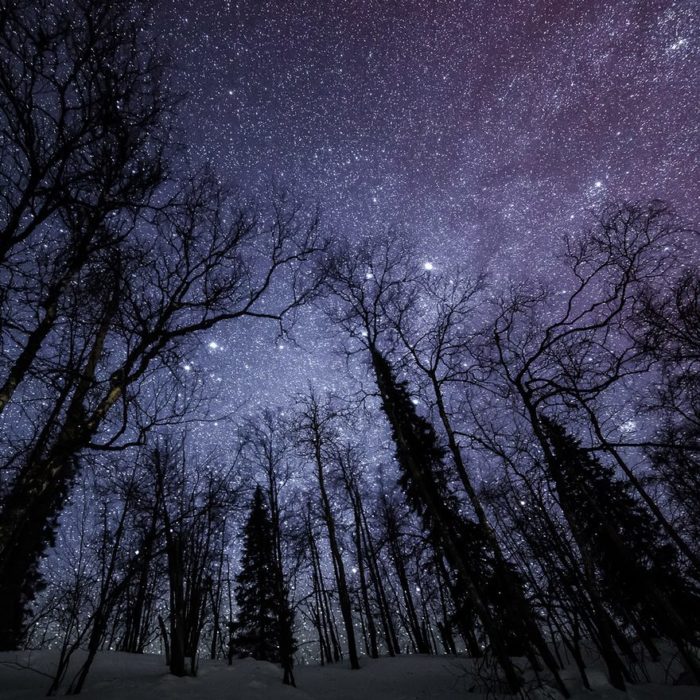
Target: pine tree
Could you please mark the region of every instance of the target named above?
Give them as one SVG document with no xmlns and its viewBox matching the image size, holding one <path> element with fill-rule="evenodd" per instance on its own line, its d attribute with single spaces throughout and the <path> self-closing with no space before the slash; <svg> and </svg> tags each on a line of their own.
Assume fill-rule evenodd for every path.
<svg viewBox="0 0 700 700">
<path fill-rule="evenodd" d="M 238 618 L 234 624 L 232 644 L 241 654 L 249 655 L 256 659 L 276 662 L 280 662 L 279 638 L 278 640 L 280 613 L 278 599 L 278 569 L 275 558 L 273 529 L 262 489 L 258 484 L 252 500 L 250 513 L 243 531 L 244 541 L 244 549 L 241 561 L 241 570 L 236 579 L 236 601 L 239 609 Z"/>
</svg>

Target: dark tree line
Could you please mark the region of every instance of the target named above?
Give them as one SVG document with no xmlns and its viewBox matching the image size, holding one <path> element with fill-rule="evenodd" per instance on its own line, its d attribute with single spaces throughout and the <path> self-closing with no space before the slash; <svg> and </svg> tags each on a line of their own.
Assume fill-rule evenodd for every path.
<svg viewBox="0 0 700 700">
<path fill-rule="evenodd" d="M 323 246 L 318 240 L 317 219 L 279 198 L 264 213 L 234 204 L 212 173 L 189 174 L 172 143 L 169 124 L 175 101 L 165 85 L 158 52 L 146 31 L 147 17 L 136 5 L 91 0 L 79 3 L 3 2 L 0 17 L 0 128 L 2 132 L 2 199 L 0 211 L 0 310 L 3 356 L 0 372 L 0 409 L 8 427 L 1 446 L 0 523 L 0 649 L 15 648 L 23 637 L 29 606 L 41 584 L 37 566 L 47 545 L 52 544 L 57 520 L 89 451 L 110 452 L 143 443 L 150 429 L 176 420 L 188 407 L 179 400 L 180 355 L 200 332 L 243 318 L 260 318 L 280 323 L 290 310 L 304 301 L 315 285 L 303 264 Z"/>
<path fill-rule="evenodd" d="M 546 287 L 492 288 L 487 279 L 458 270 L 427 272 L 413 265 L 414 252 L 394 238 L 327 258 L 322 304 L 331 322 L 346 330 L 348 360 L 361 384 L 359 394 L 338 396 L 311 389 L 280 411 L 263 411 L 241 425 L 238 454 L 205 477 L 194 456 L 168 439 L 123 453 L 125 479 L 111 496 L 119 506 L 101 528 L 113 542 L 126 541 L 115 560 L 106 546 L 98 549 L 111 582 L 105 589 L 79 578 L 42 597 L 31 639 L 49 639 L 58 618 L 54 595 L 70 601 L 64 649 L 113 647 L 140 653 L 163 644 L 173 673 L 195 673 L 200 654 L 222 659 L 240 653 L 283 664 L 285 681 L 293 683 L 294 657 L 361 666 L 360 654 L 467 653 L 490 675 L 481 680 L 511 692 L 526 691 L 530 683 L 555 683 L 566 693 L 559 671 L 571 658 L 587 686 L 591 654 L 602 657 L 613 685 L 622 688 L 643 678 L 644 660 L 661 661 L 666 644 L 673 644 L 690 679 L 696 674 L 699 615 L 692 482 L 698 449 L 693 437 L 694 360 L 688 296 L 693 288 L 673 251 L 686 235 L 661 203 L 655 203 L 606 209 L 590 232 L 564 247 L 575 285 L 555 303 Z M 658 342 L 660 306 L 673 329 Z M 244 544 L 241 562 L 231 558 L 230 545 L 238 538 Z M 529 671 L 514 665 L 514 656 L 528 658 Z M 113 453 L 93 452 L 96 465 Z M 258 484 L 257 490 L 241 490 L 241 483 Z"/>
<path fill-rule="evenodd" d="M 682 257 L 697 235 L 680 226 L 662 202 L 606 206 L 588 233 L 566 240 L 561 262 L 570 272 L 570 286 L 563 294 L 535 284 L 493 289 L 486 278 L 457 269 L 427 272 L 414 263 L 415 255 L 398 237 L 344 252 L 332 262 L 327 281 L 329 318 L 347 332 L 350 355 L 363 348 L 396 448 L 399 482 L 433 546 L 448 568 L 453 605 L 489 648 L 512 692 L 522 685 L 509 659 L 515 650 L 529 658 L 534 671 L 544 666 L 562 691 L 557 661 L 545 637 L 572 650 L 586 683 L 581 637 L 594 644 L 607 665 L 612 684 L 620 688 L 637 679 L 638 642 L 657 660 L 659 636 L 673 642 L 690 676 L 698 678 L 698 554 L 693 536 L 698 518 L 687 508 L 695 493 L 691 474 L 698 461 L 693 426 L 697 423 L 696 374 L 697 273 L 689 271 Z M 469 461 L 492 464 L 493 475 L 479 488 L 469 468 Z M 411 400 L 409 380 L 428 411 L 419 413 Z"/>
</svg>

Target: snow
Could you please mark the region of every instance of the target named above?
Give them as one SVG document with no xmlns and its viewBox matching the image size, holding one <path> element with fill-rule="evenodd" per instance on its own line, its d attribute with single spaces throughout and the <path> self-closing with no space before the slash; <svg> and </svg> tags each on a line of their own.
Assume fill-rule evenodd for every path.
<svg viewBox="0 0 700 700">
<path fill-rule="evenodd" d="M 87 700 L 243 700 L 444 700 L 485 699 L 486 693 L 468 691 L 475 685 L 472 662 L 466 659 L 451 657 L 406 656 L 374 660 L 362 658 L 360 671 L 351 671 L 346 665 L 302 666 L 296 669 L 297 688 L 282 686 L 279 666 L 250 659 L 236 660 L 231 667 L 222 662 L 202 662 L 198 678 L 179 678 L 169 675 L 161 656 L 103 652 L 98 654 L 81 697 Z M 0 654 L 0 700 L 37 700 L 44 697 L 56 659 L 56 652 L 8 652 Z M 696 687 L 647 684 L 631 686 L 626 695 L 609 687 L 603 673 L 593 668 L 589 674 L 594 692 L 582 690 L 573 669 L 567 669 L 564 676 L 576 699 L 594 700 L 699 700 L 700 689 Z M 539 699 L 560 697 L 554 692 L 540 691 L 532 696 Z"/>
</svg>

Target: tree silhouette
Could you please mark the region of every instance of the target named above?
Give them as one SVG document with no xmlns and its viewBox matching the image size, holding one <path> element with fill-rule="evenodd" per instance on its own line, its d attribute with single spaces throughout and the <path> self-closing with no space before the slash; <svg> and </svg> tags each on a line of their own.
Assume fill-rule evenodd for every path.
<svg viewBox="0 0 700 700">
<path fill-rule="evenodd" d="M 249 515 L 243 531 L 244 545 L 240 571 L 236 578 L 236 600 L 238 607 L 238 615 L 233 627 L 232 645 L 240 653 L 263 661 L 280 662 L 280 652 L 278 634 L 279 617 L 281 612 L 278 602 L 277 570 L 273 530 L 262 487 L 257 485 L 251 504 Z"/>
<path fill-rule="evenodd" d="M 662 539 L 652 518 L 632 495 L 632 486 L 616 477 L 613 469 L 603 464 L 594 456 L 582 449 L 580 443 L 553 419 L 542 416 L 540 421 L 551 449 L 550 468 L 561 506 L 585 559 L 593 562 L 607 598 L 614 607 L 647 636 L 665 635 L 676 643 L 690 669 L 696 676 L 700 669 L 689 646 L 696 644 L 700 634 L 700 600 L 682 577 L 676 547 Z"/>
</svg>

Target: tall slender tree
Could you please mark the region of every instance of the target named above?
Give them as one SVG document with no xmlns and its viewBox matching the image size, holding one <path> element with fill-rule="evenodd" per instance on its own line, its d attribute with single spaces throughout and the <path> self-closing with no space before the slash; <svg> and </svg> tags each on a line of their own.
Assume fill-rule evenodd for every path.
<svg viewBox="0 0 700 700">
<path fill-rule="evenodd" d="M 372 371 L 381 397 L 381 405 L 391 428 L 406 495 L 421 518 L 435 548 L 443 553 L 458 582 L 450 588 L 457 613 L 462 615 L 461 627 L 464 635 L 470 622 L 466 612 L 470 605 L 482 624 L 508 686 L 515 693 L 522 683 L 507 652 L 515 638 L 535 669 L 546 664 L 562 694 L 569 696 L 559 674 L 559 666 L 542 634 L 532 609 L 527 604 L 519 582 L 513 579 L 513 571 L 494 544 L 495 538 L 489 528 L 466 520 L 460 513 L 459 500 L 449 488 L 453 466 L 448 462 L 432 425 L 418 414 L 404 383 L 398 382 L 383 347 L 390 347 L 396 331 L 389 310 L 411 308 L 408 298 L 415 294 L 415 282 L 424 272 L 418 269 L 407 247 L 398 236 L 393 235 L 383 241 L 352 251 L 343 251 L 330 261 L 326 283 L 330 298 L 326 313 L 360 346 L 369 351 Z M 481 562 L 481 573 L 472 567 L 468 552 L 478 553 L 475 562 Z M 357 352 L 356 346 L 349 346 L 348 353 Z M 489 552 L 484 561 L 481 557 L 483 551 Z M 460 451 L 457 445 L 453 457 Z"/>
<path fill-rule="evenodd" d="M 478 561 L 469 559 L 469 553 L 479 552 L 484 542 L 474 541 L 478 529 L 461 517 L 456 499 L 449 489 L 444 454 L 432 425 L 418 414 L 405 385 L 396 380 L 391 367 L 379 350 L 372 346 L 371 357 L 384 411 L 390 424 L 396 449 L 396 458 L 401 471 L 400 482 L 412 507 L 422 516 L 424 526 L 437 550 L 442 552 L 457 576 L 452 591 L 458 611 L 463 617 L 472 606 L 482 623 L 499 664 L 505 675 L 507 685 L 512 692 L 518 692 L 523 683 L 510 657 L 509 638 L 513 632 L 498 620 L 499 611 L 492 608 L 485 595 L 484 567 L 473 567 Z M 558 680 L 556 663 L 551 659 L 545 659 Z M 560 681 L 562 691 L 567 692 Z"/>
<path fill-rule="evenodd" d="M 321 518 L 325 525 L 335 578 L 338 591 L 338 597 L 346 635 L 351 669 L 355 670 L 360 669 L 356 640 L 351 597 L 349 589 L 339 530 L 327 483 L 327 472 L 329 464 L 335 457 L 334 450 L 335 446 L 334 423 L 338 416 L 338 412 L 333 406 L 330 398 L 323 402 L 312 391 L 301 403 L 297 431 L 299 442 L 313 463 L 318 491 Z"/>
</svg>

